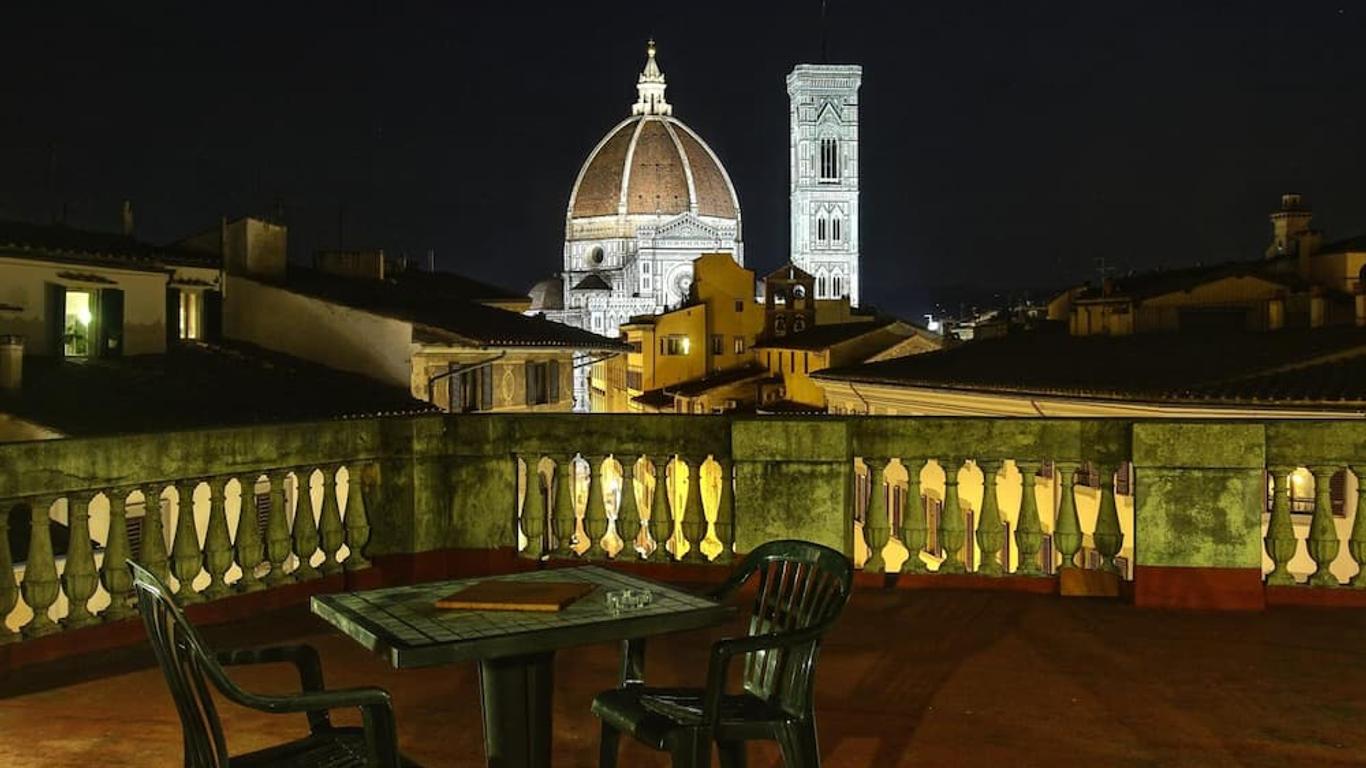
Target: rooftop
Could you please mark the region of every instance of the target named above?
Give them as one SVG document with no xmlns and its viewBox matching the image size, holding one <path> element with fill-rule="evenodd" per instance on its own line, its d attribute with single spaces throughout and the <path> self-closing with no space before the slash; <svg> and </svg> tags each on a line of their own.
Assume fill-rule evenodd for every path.
<svg viewBox="0 0 1366 768">
<path fill-rule="evenodd" d="M 406 390 L 388 386 L 360 375 L 348 373 L 245 344 L 235 343 L 220 345 L 194 344 L 180 346 L 167 354 L 71 361 L 39 356 L 26 357 L 21 395 L 0 394 L 0 410 L 74 436 L 162 431 L 318 419 L 344 418 L 433 411 L 433 406 L 412 397 Z"/>
<path fill-rule="evenodd" d="M 754 345 L 753 349 L 779 349 L 820 350 L 861 337 L 873 332 L 887 328 L 898 321 L 890 317 L 863 321 L 816 325 L 801 331 L 783 336 L 766 339 Z"/>
<path fill-rule="evenodd" d="M 1062 334 L 1024 333 L 968 343 L 951 349 L 878 362 L 824 370 L 812 375 L 823 379 L 937 388 L 981 390 L 1009 393 L 1055 394 L 1233 403 L 1366 402 L 1366 378 L 1355 375 L 1366 369 L 1366 328 L 1330 327 L 1317 329 L 1287 329 L 1271 332 L 1223 332 L 1080 337 Z"/>
<path fill-rule="evenodd" d="M 1185 291 L 1210 282 L 1227 278 L 1252 277 L 1279 284 L 1292 291 L 1308 290 L 1311 284 L 1293 272 L 1293 259 L 1261 259 L 1254 261 L 1237 261 L 1173 269 L 1155 270 L 1117 277 L 1110 281 L 1110 288 L 1107 293 L 1102 286 L 1089 286 L 1075 297 L 1080 301 L 1113 298 L 1128 298 L 1141 300 L 1179 291 Z"/>
<path fill-rule="evenodd" d="M 1361 613 L 1347 610 L 1277 608 L 1262 614 L 1151 612 L 1120 603 L 997 592 L 946 590 L 859 590 L 823 646 L 816 678 L 816 709 L 824 768 L 948 765 L 963 768 L 1063 764 L 1127 767 L 1180 765 L 1209 767 L 1358 764 L 1366 752 L 1365 705 L 1353 692 L 1366 688 L 1366 658 L 1349 639 L 1361 636 Z M 0 740 L 0 764 L 76 768 L 179 764 L 181 733 L 170 695 L 146 645 L 21 669 L 0 680 L 0 731 L 25 737 Z M 425 765 L 470 768 L 484 765 L 476 666 L 470 662 L 439 669 L 397 671 L 297 607 L 205 629 L 210 646 L 224 648 L 303 640 L 320 649 L 328 687 L 379 685 L 392 692 L 402 750 Z M 588 708 L 593 695 L 616 682 L 619 648 L 606 645 L 565 650 L 557 655 L 553 751 L 556 766 L 595 766 L 599 729 Z M 646 679 L 657 685 L 701 685 L 711 641 L 740 630 L 735 626 L 650 639 Z M 304 734 L 303 715 L 265 715 L 224 703 L 220 710 L 232 752 L 246 751 Z M 231 675 L 253 692 L 297 691 L 297 679 L 287 667 L 233 667 Z M 667 758 L 623 738 L 620 764 L 641 768 L 667 765 Z M 748 748 L 751 766 L 779 765 L 773 745 L 756 743 Z M 356 715 L 339 711 L 334 719 L 351 725 Z"/>
<path fill-rule="evenodd" d="M 77 229 L 58 224 L 45 225 L 11 220 L 0 220 L 0 256 L 17 250 L 22 257 L 76 264 L 115 266 L 126 269 L 158 269 L 165 265 L 179 265 L 217 267 L 220 263 L 219 256 L 177 247 L 152 245 L 122 234 Z"/>
<path fill-rule="evenodd" d="M 481 303 L 480 291 L 473 287 L 485 285 L 456 275 L 418 272 L 384 280 L 342 277 L 310 269 L 290 266 L 286 286 L 289 290 L 427 327 L 424 340 L 439 342 L 443 331 L 468 344 L 487 347 L 567 347 L 610 350 L 626 349 L 625 344 L 585 330 Z M 508 295 L 524 301 L 525 297 Z"/>
</svg>

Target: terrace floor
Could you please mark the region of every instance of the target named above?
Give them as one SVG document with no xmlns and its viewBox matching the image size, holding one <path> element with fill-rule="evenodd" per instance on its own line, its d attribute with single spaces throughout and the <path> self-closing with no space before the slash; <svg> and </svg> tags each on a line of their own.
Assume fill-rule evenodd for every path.
<svg viewBox="0 0 1366 768">
<path fill-rule="evenodd" d="M 1155 613 L 1122 604 L 999 592 L 891 590 L 858 592 L 826 645 L 818 675 L 818 710 L 824 766 L 1202 766 L 1364 765 L 1366 752 L 1366 611 L 1277 608 L 1262 614 Z M 180 758 L 179 724 L 159 674 L 144 648 L 30 669 L 0 682 L 0 766 L 178 766 Z M 213 643 L 243 645 L 302 638 L 320 647 L 329 686 L 379 684 L 394 695 L 403 750 L 428 766 L 483 765 L 475 667 L 470 664 L 428 671 L 395 671 L 305 613 L 301 607 L 206 632 Z M 555 738 L 556 766 L 592 766 L 596 761 L 597 724 L 587 710 L 593 693 L 614 683 L 616 648 L 603 646 L 564 651 L 557 659 Z M 651 680 L 665 685 L 700 681 L 710 640 L 723 634 L 721 630 L 661 638 L 652 643 L 648 660 Z M 223 713 L 232 750 L 245 751 L 302 733 L 303 716 L 271 716 L 228 707 Z M 260 690 L 286 691 L 293 673 L 268 667 L 239 672 L 244 686 Z M 663 758 L 623 739 L 623 766 L 665 766 Z M 749 764 L 767 768 L 781 763 L 769 745 L 752 745 Z"/>
</svg>

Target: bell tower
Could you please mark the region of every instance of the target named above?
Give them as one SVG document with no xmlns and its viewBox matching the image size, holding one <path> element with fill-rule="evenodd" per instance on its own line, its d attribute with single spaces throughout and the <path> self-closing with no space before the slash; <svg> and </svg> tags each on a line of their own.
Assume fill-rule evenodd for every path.
<svg viewBox="0 0 1366 768">
<path fill-rule="evenodd" d="M 848 298 L 857 307 L 860 299 L 858 101 L 862 70 L 860 65 L 798 64 L 786 79 L 790 103 L 790 178 L 791 264 L 815 276 L 816 299 Z"/>
</svg>

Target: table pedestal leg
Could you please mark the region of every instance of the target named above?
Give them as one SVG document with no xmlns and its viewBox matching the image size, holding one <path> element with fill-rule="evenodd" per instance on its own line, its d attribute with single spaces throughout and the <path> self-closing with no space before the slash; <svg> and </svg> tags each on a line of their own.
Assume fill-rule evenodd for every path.
<svg viewBox="0 0 1366 768">
<path fill-rule="evenodd" d="M 479 673 L 486 760 L 489 768 L 549 768 L 552 732 L 553 653 L 537 654 L 480 660 Z"/>
</svg>

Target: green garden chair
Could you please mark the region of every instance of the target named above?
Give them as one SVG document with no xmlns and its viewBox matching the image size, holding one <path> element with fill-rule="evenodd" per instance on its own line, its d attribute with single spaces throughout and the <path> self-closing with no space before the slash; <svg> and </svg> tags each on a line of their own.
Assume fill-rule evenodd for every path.
<svg viewBox="0 0 1366 768">
<path fill-rule="evenodd" d="M 720 640 L 712 646 L 705 688 L 654 688 L 643 684 L 644 648 L 643 638 L 624 642 L 620 687 L 596 696 L 591 711 L 602 720 L 599 768 L 616 767 L 620 734 L 624 732 L 653 749 L 670 752 L 675 768 L 695 768 L 711 765 L 711 743 L 716 742 L 723 767 L 743 768 L 746 740 L 776 740 L 787 768 L 817 768 L 820 764 L 813 709 L 813 679 L 821 638 L 842 612 L 851 591 L 853 565 L 845 555 L 827 547 L 803 541 L 784 540 L 766 543 L 749 554 L 731 576 L 710 595 L 725 600 L 757 574 L 757 590 L 746 636 Z M 743 692 L 728 694 L 726 683 L 730 664 L 737 657 L 743 657 Z"/>
<path fill-rule="evenodd" d="M 416 768 L 398 752 L 395 722 L 390 697 L 383 689 L 371 687 L 328 691 L 323 688 L 321 664 L 317 652 L 309 645 L 292 645 L 212 653 L 172 599 L 167 588 L 152 574 L 129 560 L 141 614 L 159 664 L 169 686 L 181 721 L 186 768 L 237 768 L 265 766 L 289 766 L 293 768 Z M 306 713 L 310 734 L 295 741 L 230 758 L 221 724 L 206 679 L 230 702 L 268 713 Z M 257 695 L 241 689 L 223 672 L 223 666 L 286 662 L 296 665 L 303 692 L 293 695 Z M 328 710 L 357 707 L 363 715 L 362 728 L 332 726 Z"/>
</svg>

